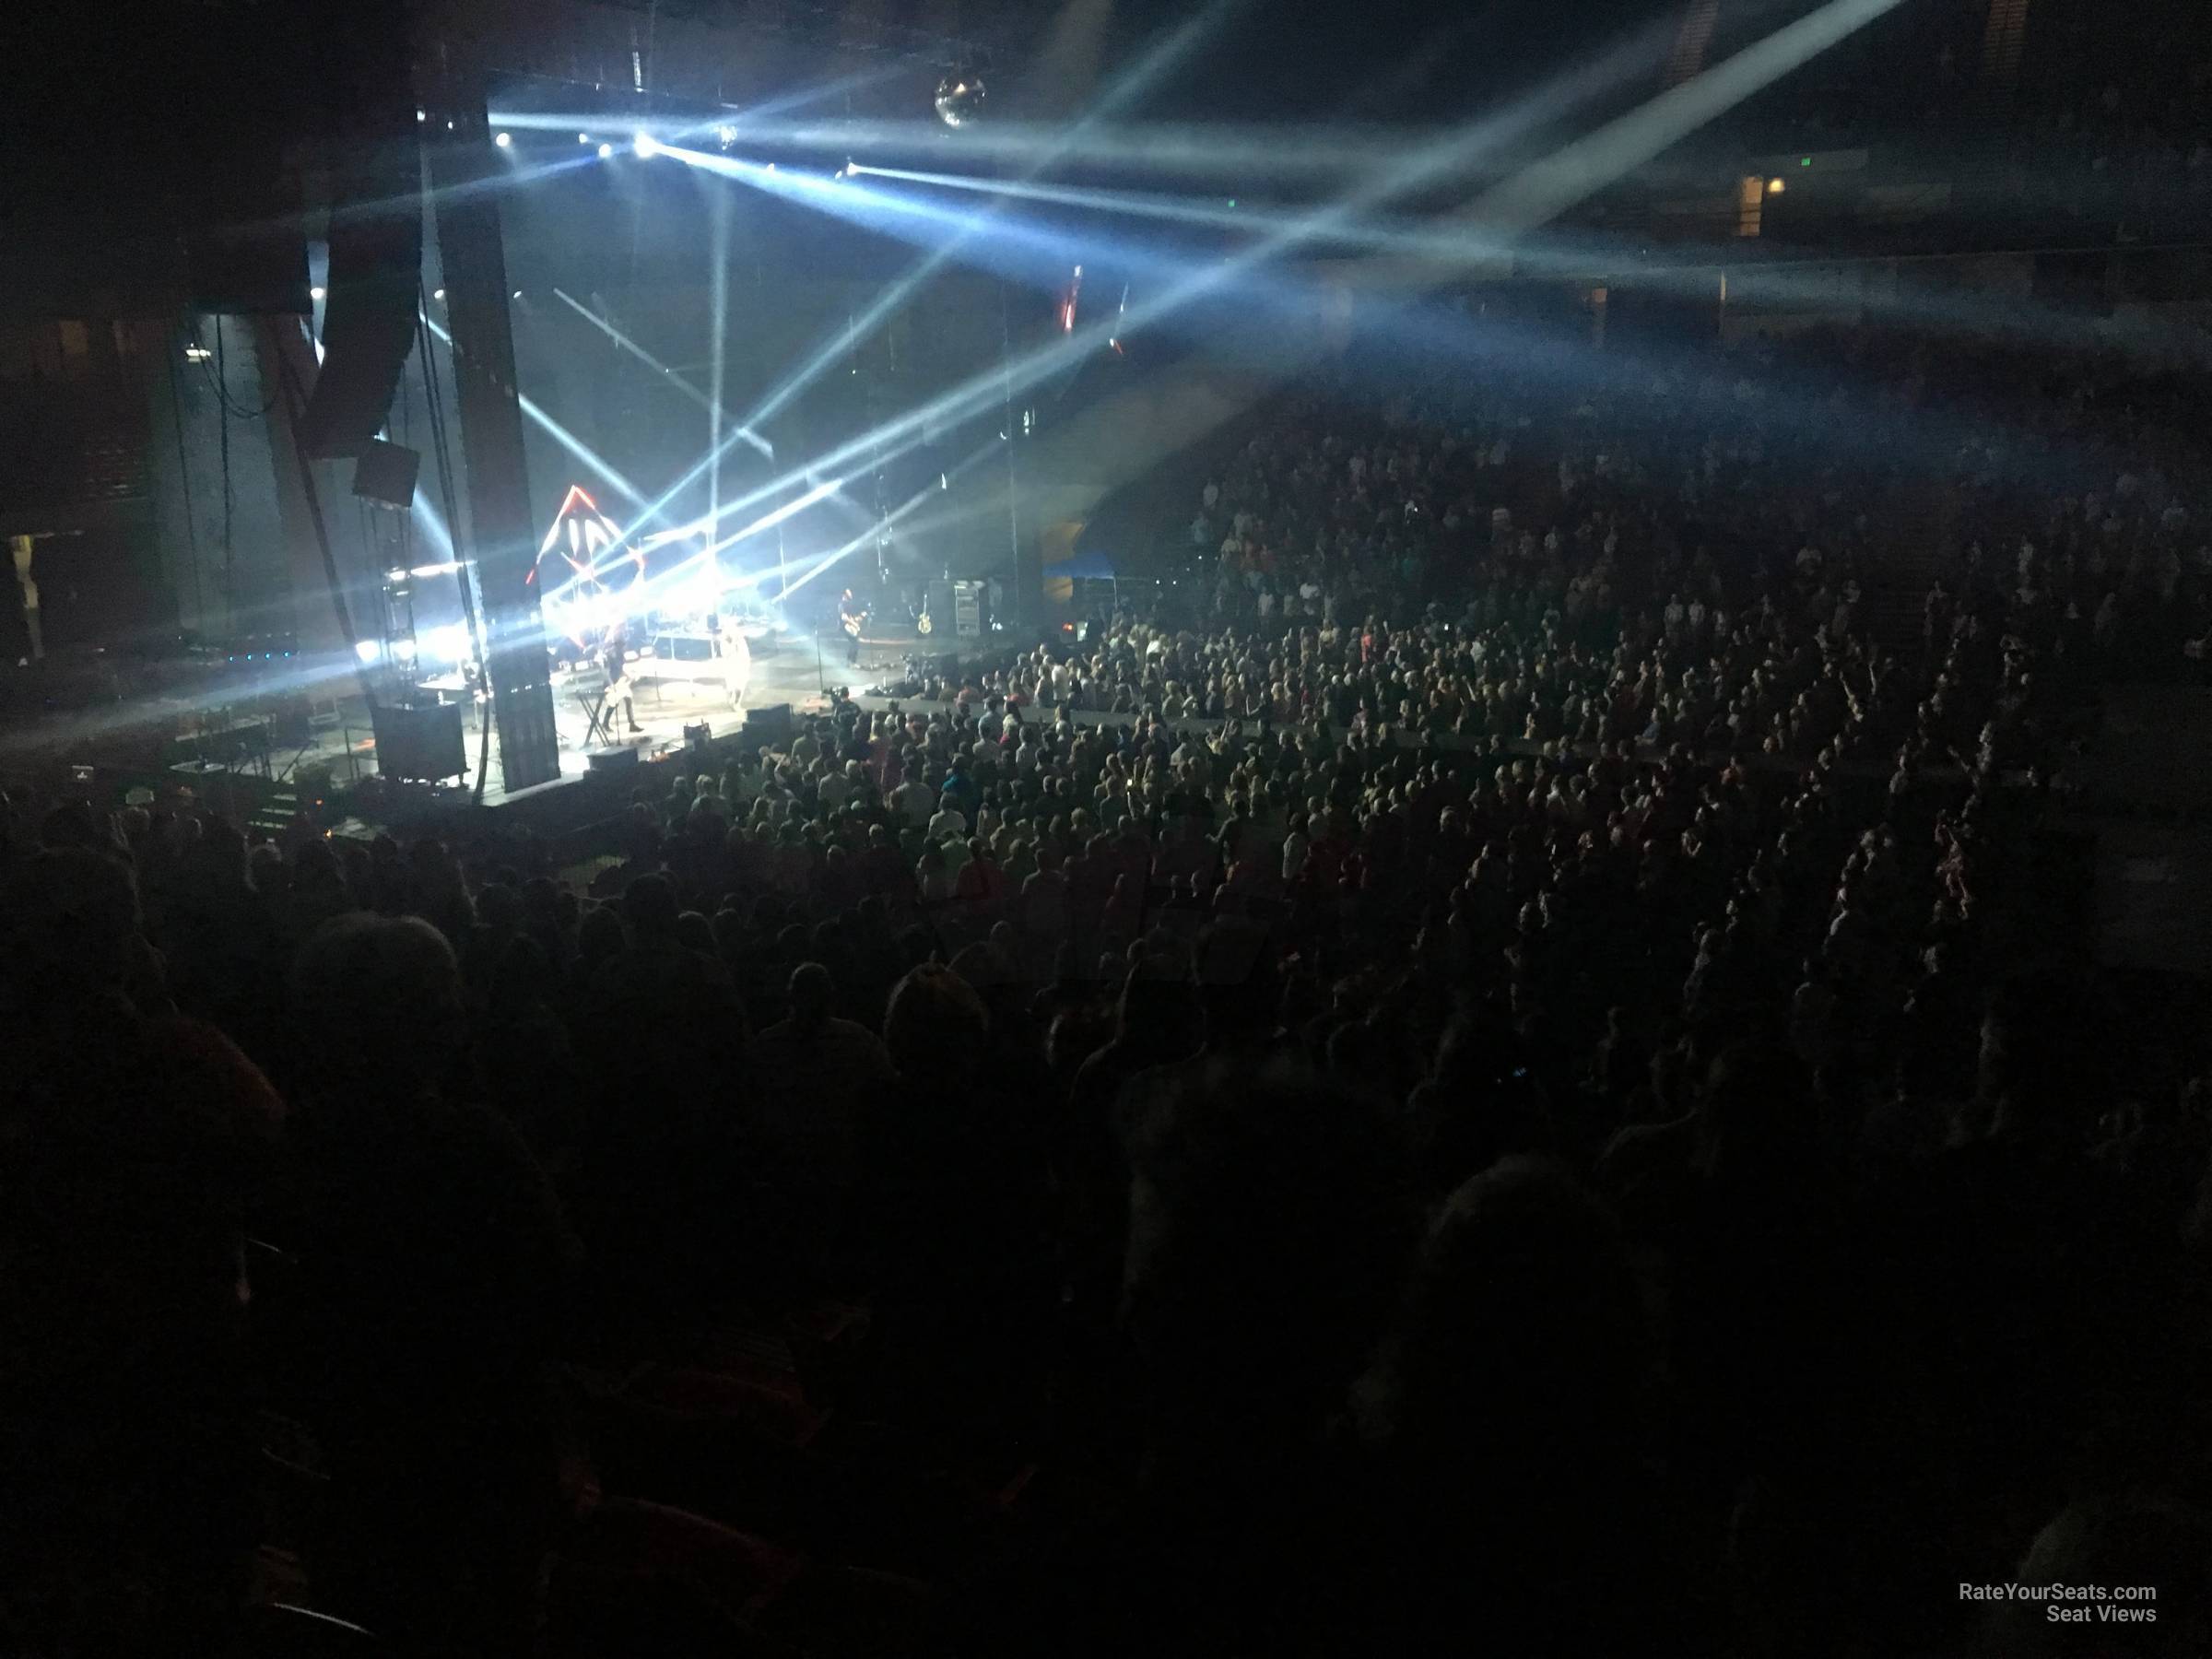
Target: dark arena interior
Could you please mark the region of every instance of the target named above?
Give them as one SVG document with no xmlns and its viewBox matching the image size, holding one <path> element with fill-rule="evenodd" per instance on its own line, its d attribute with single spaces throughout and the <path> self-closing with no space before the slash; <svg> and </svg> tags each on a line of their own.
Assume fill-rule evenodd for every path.
<svg viewBox="0 0 2212 1659">
<path fill-rule="evenodd" d="M 2212 1641 L 2212 44 L 2201 0 L 418 0 L 22 1 L 0 32 L 0 1618 L 8 1659 L 1230 1659 L 1442 1653 L 1508 1659 L 2202 1659 Z"/>
</svg>

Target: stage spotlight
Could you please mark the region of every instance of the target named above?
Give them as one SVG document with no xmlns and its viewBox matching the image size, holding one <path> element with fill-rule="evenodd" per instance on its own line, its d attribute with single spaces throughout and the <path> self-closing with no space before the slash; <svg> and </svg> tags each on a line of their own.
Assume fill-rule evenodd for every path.
<svg viewBox="0 0 2212 1659">
<path fill-rule="evenodd" d="M 719 146 L 726 150 L 735 144 L 738 135 L 735 127 L 727 124 L 716 127 L 716 135 Z"/>
<path fill-rule="evenodd" d="M 432 300 L 442 301 L 445 297 L 445 291 L 441 287 L 433 290 Z"/>
<path fill-rule="evenodd" d="M 588 145 L 591 141 L 588 134 L 580 132 L 577 135 L 577 142 L 581 145 Z"/>
<path fill-rule="evenodd" d="M 1767 185 L 1767 192 L 1771 194 L 1778 194 L 1783 193 L 1785 189 L 1785 181 L 1778 176 L 1769 179 Z"/>
<path fill-rule="evenodd" d="M 418 649 L 434 662 L 455 663 L 466 660 L 470 654 L 468 632 L 465 625 L 456 623 L 426 629 L 418 637 Z"/>
<path fill-rule="evenodd" d="M 382 654 L 382 646 L 379 641 L 371 639 L 363 639 L 356 641 L 355 646 L 356 654 L 360 662 L 368 664 L 376 662 Z"/>
<path fill-rule="evenodd" d="M 511 135 L 502 131 L 495 135 L 494 142 L 497 147 L 507 149 L 512 144 Z"/>
<path fill-rule="evenodd" d="M 656 139 L 649 133 L 640 131 L 633 135 L 632 147 L 635 154 L 641 159 L 650 159 L 659 153 L 661 147 Z"/>
<path fill-rule="evenodd" d="M 312 286 L 310 290 L 311 300 L 318 301 L 324 300 L 326 293 L 325 288 L 319 286 Z"/>
<path fill-rule="evenodd" d="M 427 122 L 428 118 L 426 110 L 418 108 L 416 112 L 416 120 L 419 123 Z"/>
<path fill-rule="evenodd" d="M 597 156 L 603 159 L 611 159 L 614 153 L 614 147 L 611 143 L 602 142 L 597 147 Z"/>
<path fill-rule="evenodd" d="M 981 115 L 985 100 L 985 88 L 980 76 L 957 71 L 941 79 L 935 100 L 935 109 L 944 124 L 956 128 L 973 122 Z"/>
</svg>

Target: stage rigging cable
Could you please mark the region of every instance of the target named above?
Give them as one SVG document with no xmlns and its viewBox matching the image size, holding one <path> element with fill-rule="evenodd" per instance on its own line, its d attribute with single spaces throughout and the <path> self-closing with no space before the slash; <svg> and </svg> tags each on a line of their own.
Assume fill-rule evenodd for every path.
<svg viewBox="0 0 2212 1659">
<path fill-rule="evenodd" d="M 230 406 L 224 387 L 224 332 L 219 315 L 217 322 L 216 377 L 221 406 L 218 411 L 223 513 L 223 580 L 226 634 L 235 640 L 237 629 L 233 526 L 234 508 L 229 441 Z"/>
<path fill-rule="evenodd" d="M 184 420 L 175 354 L 178 345 L 172 331 L 165 357 L 180 476 L 185 509 L 188 550 L 194 586 L 195 629 L 205 630 L 206 612 L 196 532 L 196 517 L 184 436 Z"/>
<path fill-rule="evenodd" d="M 293 451 L 310 517 L 334 606 L 347 649 L 353 657 L 356 677 L 373 719 L 379 707 L 376 692 L 359 651 L 359 639 L 345 595 L 313 477 L 312 458 L 308 455 L 299 430 L 307 400 L 297 375 L 280 344 L 271 349 L 278 367 L 282 392 L 288 397 L 288 413 Z"/>
<path fill-rule="evenodd" d="M 218 344 L 212 354 L 201 344 L 194 329 L 191 343 L 202 372 L 223 409 L 241 421 L 265 418 L 275 406 L 276 393 L 272 389 L 259 409 L 248 407 L 232 398 L 229 391 L 223 359 L 224 342 L 222 318 L 218 314 L 215 323 Z"/>
</svg>

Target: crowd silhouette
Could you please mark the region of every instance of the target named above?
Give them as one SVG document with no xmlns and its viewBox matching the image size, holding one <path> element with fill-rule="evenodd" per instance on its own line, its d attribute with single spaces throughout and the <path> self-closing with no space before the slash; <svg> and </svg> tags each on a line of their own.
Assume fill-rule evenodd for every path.
<svg viewBox="0 0 2212 1659">
<path fill-rule="evenodd" d="M 594 868 L 563 870 L 529 837 L 264 841 L 175 802 L 109 813 L 59 793 L 7 792 L 0 982 L 8 1090 L 0 1129 L 0 1643 L 23 1654 L 324 1652 L 289 1607 L 345 1619 L 364 1653 L 1362 1653 L 1442 1643 L 1501 1654 L 2194 1653 L 2212 1648 L 2205 1350 L 2211 1145 L 2196 1032 L 2166 1030 L 2090 967 L 2080 863 L 2062 831 L 2068 758 L 2112 678 L 2191 679 L 2212 593 L 2202 459 L 2173 381 L 2106 362 L 1952 359 L 1835 337 L 1688 382 L 1409 383 L 1376 410 L 1336 376 L 1287 394 L 1238 438 L 1196 504 L 1182 598 L 1100 616 L 1084 642 L 982 658 L 801 719 L 789 743 L 639 789 Z M 2075 1625 L 1962 1589 L 2010 1582 L 2153 1591 L 2155 1619 Z"/>
</svg>

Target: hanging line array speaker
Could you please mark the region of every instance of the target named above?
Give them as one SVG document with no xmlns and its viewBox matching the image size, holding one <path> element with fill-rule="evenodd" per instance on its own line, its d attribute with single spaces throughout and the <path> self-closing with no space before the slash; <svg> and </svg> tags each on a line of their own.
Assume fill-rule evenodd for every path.
<svg viewBox="0 0 2212 1659">
<path fill-rule="evenodd" d="M 309 454 L 318 459 L 361 455 L 385 425 L 415 335 L 424 236 L 419 145 L 406 28 L 371 6 L 331 45 L 333 192 L 321 334 L 324 356 L 300 430 Z"/>
</svg>

